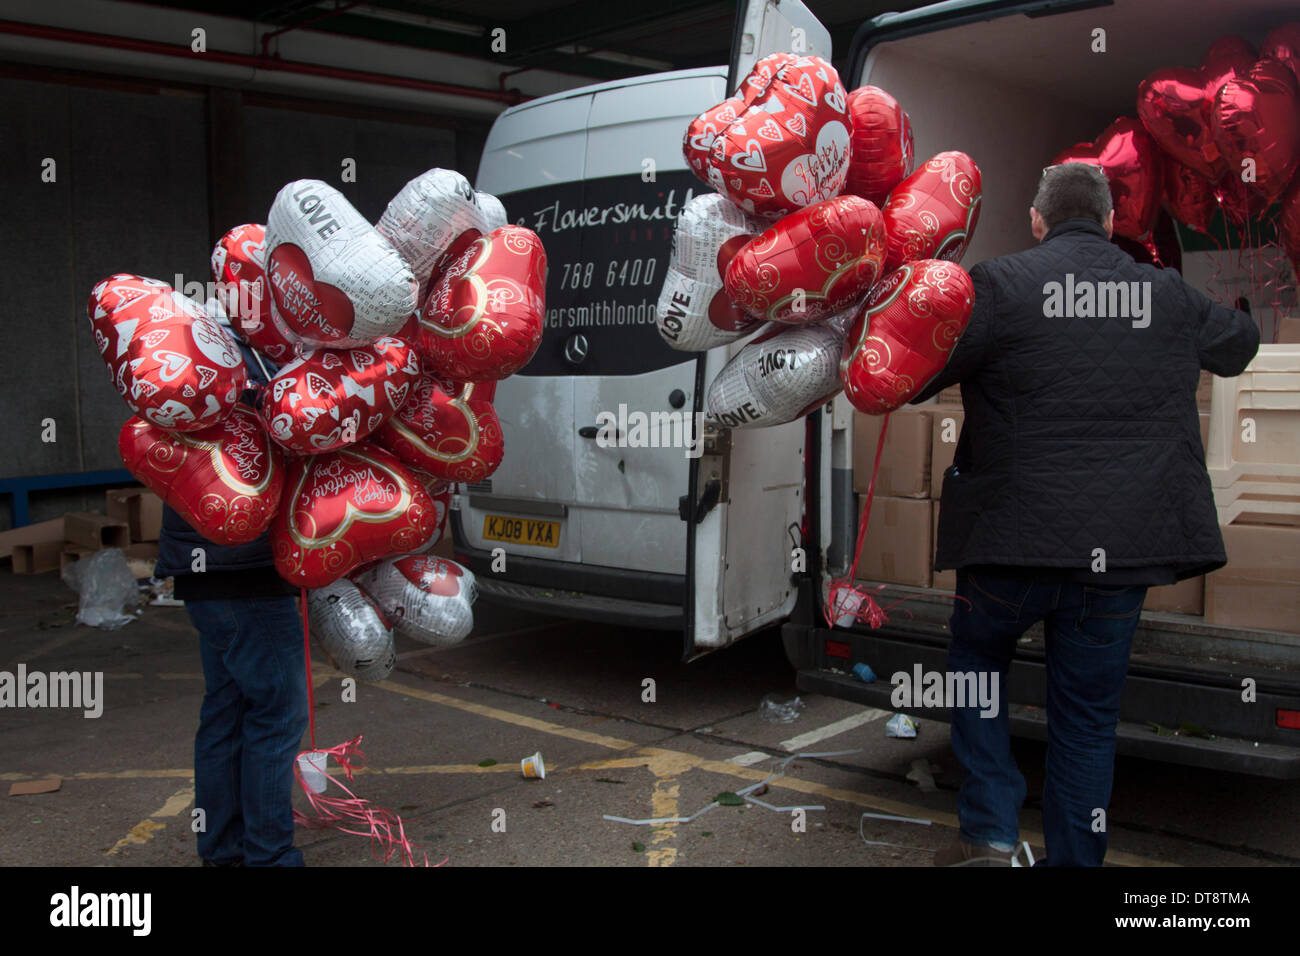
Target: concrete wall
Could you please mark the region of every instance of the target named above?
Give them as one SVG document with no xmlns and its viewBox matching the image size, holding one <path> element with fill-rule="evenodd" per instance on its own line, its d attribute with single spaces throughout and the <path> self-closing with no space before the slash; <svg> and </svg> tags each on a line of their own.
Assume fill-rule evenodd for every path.
<svg viewBox="0 0 1300 956">
<path fill-rule="evenodd" d="M 0 418 L 0 478 L 121 468 L 115 445 L 121 425 L 130 416 L 92 342 L 84 303 L 94 282 L 114 272 L 133 272 L 173 282 L 178 272 L 188 281 L 208 282 L 208 258 L 214 237 L 244 221 L 264 222 L 271 199 L 283 184 L 296 178 L 317 177 L 333 184 L 372 222 L 405 181 L 432 166 L 461 167 L 472 176 L 485 126 L 478 121 L 457 129 L 345 110 L 293 101 L 282 107 L 263 96 L 247 101 L 241 94 L 194 87 L 164 87 L 68 73 L 49 80 L 0 75 L 0 115 L 6 117 L 0 152 L 4 228 L 0 231 L 0 369 L 5 409 Z M 32 521 L 102 504 L 102 490 L 40 493 L 32 498 Z M 356 183 L 339 182 L 343 158 L 356 159 Z M 56 441 L 42 442 L 42 421 L 55 420 Z M 11 526 L 8 495 L 0 499 L 0 527 Z M 45 159 L 56 161 L 54 182 L 41 181 Z M 222 112 L 213 110 L 212 96 L 233 97 Z M 214 208 L 231 221 L 212 222 Z"/>
</svg>

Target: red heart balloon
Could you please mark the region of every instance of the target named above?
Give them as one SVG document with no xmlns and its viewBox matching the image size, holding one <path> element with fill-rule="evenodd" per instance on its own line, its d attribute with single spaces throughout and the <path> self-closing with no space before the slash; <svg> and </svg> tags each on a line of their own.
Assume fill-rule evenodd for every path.
<svg viewBox="0 0 1300 956">
<path fill-rule="evenodd" d="M 1164 190 L 1165 202 L 1171 214 L 1177 219 L 1196 231 L 1208 234 L 1211 222 L 1218 208 L 1214 182 L 1192 169 L 1171 158 L 1166 158 L 1164 165 Z"/>
<path fill-rule="evenodd" d="M 384 337 L 373 343 L 348 350 L 324 349 L 312 351 L 280 369 L 265 387 L 261 413 L 272 438 L 288 450 L 306 455 L 332 451 L 364 439 L 395 413 L 409 397 L 420 375 L 421 367 L 415 348 L 397 337 Z"/>
<path fill-rule="evenodd" d="M 1212 117 L 1216 94 L 1227 80 L 1247 73 L 1255 62 L 1254 51 L 1246 41 L 1235 35 L 1218 39 L 1207 51 L 1199 68 L 1189 69 L 1179 67 L 1156 70 L 1138 86 L 1137 114 L 1148 133 L 1165 152 L 1183 164 L 1215 181 L 1224 173 L 1226 165 L 1212 131 Z"/>
<path fill-rule="evenodd" d="M 982 177 L 978 166 L 967 154 L 957 151 L 938 153 L 895 187 L 882 211 L 888 236 L 885 271 L 892 271 L 908 261 L 931 258 L 958 261 L 964 254 L 978 224 L 982 194 Z"/>
<path fill-rule="evenodd" d="M 1300 23 L 1292 22 L 1277 27 L 1266 36 L 1261 49 L 1261 56 L 1279 61 L 1288 67 L 1300 83 Z"/>
<path fill-rule="evenodd" d="M 331 344 L 350 338 L 356 314 L 348 295 L 332 284 L 317 280 L 308 256 L 300 247 L 288 242 L 279 244 L 271 253 L 268 262 L 274 302 L 280 317 L 295 334 L 306 336 L 311 341 Z"/>
<path fill-rule="evenodd" d="M 1153 139 L 1136 119 L 1123 117 L 1112 122 L 1093 143 L 1079 143 L 1060 153 L 1053 161 L 1053 165 L 1077 162 L 1101 166 L 1109 180 L 1114 210 L 1114 232 L 1139 240 L 1150 231 L 1158 211 L 1163 189 L 1163 158 Z"/>
<path fill-rule="evenodd" d="M 441 480 L 470 483 L 481 481 L 497 469 L 504 455 L 504 441 L 500 422 L 492 403 L 495 383 L 455 385 L 425 374 L 421 379 L 410 401 L 386 424 L 375 433 L 374 440 L 408 465 L 421 469 Z"/>
<path fill-rule="evenodd" d="M 1300 176 L 1297 176 L 1281 199 L 1281 211 L 1278 222 L 1278 234 L 1280 244 L 1289 257 L 1297 276 L 1300 277 Z"/>
<path fill-rule="evenodd" d="M 847 175 L 850 150 L 846 92 L 833 66 L 818 57 L 792 57 L 780 63 L 768 82 L 757 91 L 742 115 L 719 131 L 709 151 L 707 177 L 709 184 L 750 213 L 774 218 L 839 195 Z M 752 72 L 745 85 L 754 90 L 749 80 L 763 81 Z"/>
<path fill-rule="evenodd" d="M 272 310 L 270 293 L 265 274 L 265 227 L 258 224 L 245 224 L 228 231 L 215 245 L 211 257 L 211 269 L 223 308 L 248 344 L 277 362 L 284 362 L 299 349 L 301 341 Z"/>
<path fill-rule="evenodd" d="M 409 554 L 426 545 L 436 529 L 437 512 L 430 497 L 410 470 L 388 452 L 367 443 L 333 452 L 290 460 L 284 503 L 272 526 L 271 537 L 276 571 L 289 583 L 308 588 L 322 587 L 366 563 L 396 554 Z"/>
<path fill-rule="evenodd" d="M 839 196 L 793 212 L 747 243 L 729 264 L 725 280 L 727 295 L 754 319 L 800 325 L 817 321 L 843 310 L 866 294 L 881 274 L 886 242 L 884 220 L 877 206 L 858 196 Z"/>
<path fill-rule="evenodd" d="M 454 483 L 440 479 L 425 470 L 408 464 L 408 468 L 428 493 L 433 501 L 436 514 L 434 534 L 420 551 L 428 551 L 437 545 L 446 532 L 448 515 L 452 496 L 455 488 Z"/>
<path fill-rule="evenodd" d="M 236 340 L 198 305 L 161 281 L 128 274 L 116 274 L 95 285 L 87 305 L 94 340 L 117 388 L 132 411 L 153 424 L 176 432 L 206 429 L 230 413 L 249 378 Z"/>
<path fill-rule="evenodd" d="M 708 157 L 713 144 L 720 130 L 736 120 L 745 107 L 744 101 L 738 97 L 732 97 L 706 110 L 689 123 L 683 138 L 683 155 L 693 172 L 702 179 L 707 180 Z"/>
<path fill-rule="evenodd" d="M 795 63 L 802 58 L 794 53 L 776 52 L 760 58 L 754 65 L 737 91 L 736 96 L 740 98 L 744 108 L 750 106 L 765 92 L 775 76 L 784 66 Z"/>
<path fill-rule="evenodd" d="M 1281 195 L 1295 173 L 1300 159 L 1300 89 L 1295 76 L 1286 65 L 1276 60 L 1265 59 L 1258 62 L 1246 76 L 1229 79 L 1218 92 L 1212 117 L 1214 138 L 1227 164 L 1227 176 L 1241 177 L 1249 190 L 1259 192 L 1267 206 Z M 1247 175 L 1253 170 L 1253 179 Z"/>
<path fill-rule="evenodd" d="M 182 434 L 169 433 L 134 416 L 125 423 L 119 435 L 119 453 L 126 468 L 208 540 L 224 545 L 247 543 L 264 533 L 279 509 L 286 472 L 281 453 L 269 440 L 255 412 L 240 404 L 225 419 L 207 429 Z"/>
<path fill-rule="evenodd" d="M 540 344 L 545 314 L 546 255 L 539 236 L 524 227 L 505 226 L 475 241 L 438 280 L 421 313 L 418 347 L 430 373 L 459 381 L 485 381 L 505 378 L 527 364 Z"/>
<path fill-rule="evenodd" d="M 1260 56 L 1249 42 L 1239 35 L 1227 35 L 1215 41 L 1207 50 L 1200 65 L 1211 82 L 1206 87 L 1212 97 L 1222 84 L 1236 75 L 1246 75 Z"/>
<path fill-rule="evenodd" d="M 865 198 L 879 206 L 885 203 L 889 194 L 914 169 L 914 145 L 912 127 L 907 113 L 891 95 L 878 87 L 865 85 L 849 93 L 847 106 L 852 128 L 851 158 L 844 191 Z"/>
<path fill-rule="evenodd" d="M 931 259 L 911 262 L 885 277 L 871 294 L 849 330 L 840 364 L 840 375 L 846 395 L 855 408 L 867 414 L 885 414 L 900 407 L 916 395 L 945 366 L 950 353 L 969 321 L 974 299 L 973 283 L 964 269 L 955 263 Z"/>
</svg>

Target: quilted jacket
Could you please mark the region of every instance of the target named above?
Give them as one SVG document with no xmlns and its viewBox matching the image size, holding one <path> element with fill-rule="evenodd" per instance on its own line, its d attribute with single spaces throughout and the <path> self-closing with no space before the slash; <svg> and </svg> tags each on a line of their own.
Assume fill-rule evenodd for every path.
<svg viewBox="0 0 1300 956">
<path fill-rule="evenodd" d="M 1182 579 L 1222 567 L 1226 560 L 1199 430 L 1195 394 L 1201 368 L 1226 377 L 1240 374 L 1257 352 L 1260 332 L 1248 314 L 1216 304 L 1186 284 L 1176 272 L 1139 264 L 1114 244 L 1095 220 L 1069 219 L 1052 228 L 1036 248 L 979 263 L 971 271 L 976 296 L 971 320 L 944 368 L 913 401 L 921 401 L 958 382 L 966 415 L 951 468 L 944 474 L 935 569 L 983 565 L 1088 569 L 1102 548 L 1107 569 L 1166 567 Z M 1129 293 L 1149 292 L 1147 317 L 1134 316 L 1088 317 L 1080 296 L 1089 283 L 1130 282 Z M 1114 286 L 1091 288 L 1111 291 L 1094 300 L 1115 306 Z M 1076 295 L 1055 297 L 1053 283 Z"/>
</svg>

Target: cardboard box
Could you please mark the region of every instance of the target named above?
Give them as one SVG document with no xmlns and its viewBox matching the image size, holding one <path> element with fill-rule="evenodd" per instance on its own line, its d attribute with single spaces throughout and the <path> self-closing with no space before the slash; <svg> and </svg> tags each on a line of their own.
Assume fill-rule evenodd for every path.
<svg viewBox="0 0 1300 956">
<path fill-rule="evenodd" d="M 939 404 L 962 406 L 960 385 L 954 385 L 940 391 L 937 396 Z"/>
<path fill-rule="evenodd" d="M 1300 315 L 1283 316 L 1278 320 L 1277 339 L 1277 344 L 1300 344 Z"/>
<path fill-rule="evenodd" d="M 926 587 L 931 585 L 932 502 L 924 499 L 884 497 L 877 494 L 874 498 L 857 574 L 858 579 Z M 865 507 L 865 495 L 859 495 L 859 508 Z"/>
<path fill-rule="evenodd" d="M 1214 375 L 1210 372 L 1202 370 L 1200 374 L 1196 396 L 1198 408 L 1203 411 L 1210 411 Z"/>
<path fill-rule="evenodd" d="M 1193 615 L 1200 615 L 1204 612 L 1205 576 L 1201 575 L 1167 586 L 1153 587 L 1148 590 L 1143 610 L 1152 611 L 1172 612 Z"/>
<path fill-rule="evenodd" d="M 106 491 L 106 513 L 110 520 L 126 523 L 129 527 L 131 540 L 135 542 L 157 541 L 160 534 L 163 504 L 161 499 L 154 493 L 144 488 L 123 488 Z"/>
<path fill-rule="evenodd" d="M 126 522 L 112 520 L 106 516 L 93 512 L 71 512 L 64 515 L 64 524 L 63 539 L 72 544 L 95 550 L 113 547 L 124 548 L 130 544 L 130 529 Z"/>
<path fill-rule="evenodd" d="M 53 541 L 61 543 L 63 539 L 63 518 L 58 518 L 47 521 L 23 526 L 5 531 L 0 533 L 0 558 L 11 556 L 15 547 L 19 545 L 30 545 L 43 542 Z"/>
<path fill-rule="evenodd" d="M 61 578 L 69 565 L 98 552 L 94 549 L 91 549 L 76 545 L 69 545 L 65 544 L 62 549 L 59 562 L 59 571 Z"/>
<path fill-rule="evenodd" d="M 932 415 L 930 492 L 932 498 L 941 499 L 942 482 L 944 471 L 952 464 L 957 443 L 964 419 L 964 411 L 960 408 L 936 408 Z"/>
<path fill-rule="evenodd" d="M 904 407 L 890 415 L 875 490 L 877 496 L 919 498 L 928 498 L 930 489 L 930 474 L 931 418 L 928 410 Z M 861 494 L 868 490 L 883 417 L 854 413 L 854 489 Z"/>
<path fill-rule="evenodd" d="M 157 542 L 141 542 L 132 544 L 123 550 L 131 571 L 137 579 L 147 579 L 152 577 L 159 553 L 159 546 Z"/>
<path fill-rule="evenodd" d="M 956 569 L 940 571 L 932 571 L 932 582 L 931 587 L 946 592 L 955 592 L 956 586 Z M 937 552 L 937 538 L 939 519 L 940 503 L 937 499 L 933 501 L 932 526 L 931 561 L 933 567 L 933 557 Z"/>
<path fill-rule="evenodd" d="M 38 574 L 59 569 L 64 544 L 60 536 L 60 540 L 50 540 L 14 545 L 12 552 L 12 568 L 14 574 Z"/>
<path fill-rule="evenodd" d="M 1220 625 L 1282 631 L 1294 633 L 1300 632 L 1300 528 L 1270 525 L 1232 524 L 1222 528 L 1228 560 L 1227 567 L 1207 575 L 1205 593 L 1205 617 L 1207 622 Z"/>
</svg>

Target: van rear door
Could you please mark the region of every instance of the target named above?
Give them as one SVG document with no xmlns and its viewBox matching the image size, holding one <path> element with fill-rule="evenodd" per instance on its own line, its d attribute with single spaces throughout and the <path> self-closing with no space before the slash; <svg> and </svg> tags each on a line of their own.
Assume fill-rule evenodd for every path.
<svg viewBox="0 0 1300 956">
<path fill-rule="evenodd" d="M 513 108 L 497 119 L 486 144 L 476 186 L 500 196 L 511 220 L 536 231 L 545 244 L 549 265 L 546 325 L 542 343 L 530 364 L 499 385 L 495 398 L 508 452 L 496 473 L 461 496 L 455 516 L 458 554 L 464 552 L 487 594 L 553 614 L 678 629 L 683 627 L 687 591 L 686 538 L 678 504 L 686 490 L 689 461 L 684 447 L 664 444 L 682 438 L 695 398 L 697 356 L 670 349 L 658 334 L 654 313 L 681 207 L 704 186 L 687 170 L 679 144 L 688 120 L 726 96 L 723 69 L 707 68 L 628 79 L 549 97 Z M 506 568 L 492 570 L 490 556 L 495 548 L 505 549 Z"/>
<path fill-rule="evenodd" d="M 722 646 L 787 617 L 797 601 L 793 549 L 803 546 L 805 487 L 806 434 L 821 444 L 820 428 L 810 429 L 803 419 L 778 427 L 708 431 L 703 455 L 692 464 L 690 503 L 684 508 L 688 522 L 688 573 L 693 606 L 688 608 L 687 658 Z M 777 52 L 799 52 L 831 59 L 831 34 L 798 0 L 748 0 L 738 8 L 727 88 L 733 92 L 759 58 Z M 696 394 L 696 411 L 702 411 L 706 388 L 743 343 L 706 352 Z"/>
</svg>

